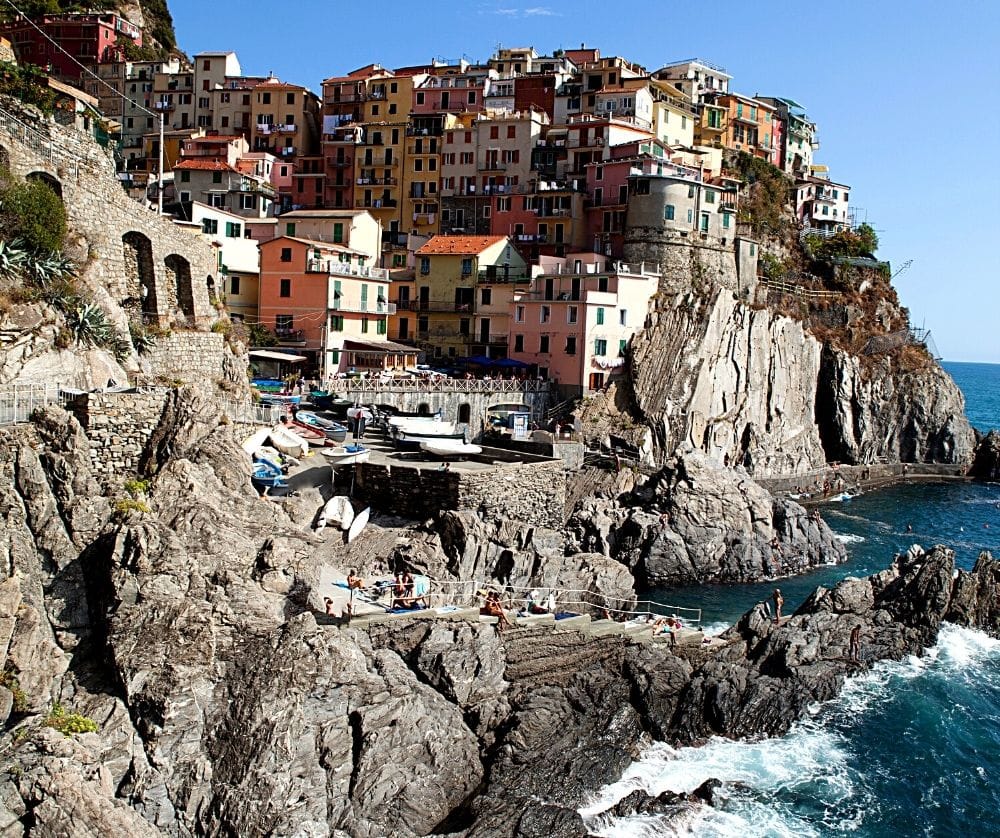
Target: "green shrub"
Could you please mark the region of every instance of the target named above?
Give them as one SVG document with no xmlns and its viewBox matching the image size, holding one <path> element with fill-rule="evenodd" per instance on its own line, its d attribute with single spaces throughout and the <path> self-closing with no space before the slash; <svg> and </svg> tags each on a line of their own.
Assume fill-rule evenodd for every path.
<svg viewBox="0 0 1000 838">
<path fill-rule="evenodd" d="M 114 511 L 116 519 L 120 521 L 125 519 L 133 512 L 138 512 L 142 514 L 147 514 L 151 512 L 150 507 L 144 501 L 131 498 L 119 499 L 115 504 Z"/>
<path fill-rule="evenodd" d="M 268 347 L 278 345 L 277 337 L 263 325 L 258 323 L 254 323 L 249 325 L 248 334 L 249 343 L 251 347 Z"/>
<path fill-rule="evenodd" d="M 147 495 L 150 487 L 150 481 L 146 479 L 135 478 L 124 481 L 123 487 L 132 498 L 138 499 Z"/>
<path fill-rule="evenodd" d="M 21 714 L 26 713 L 29 707 L 27 695 L 21 687 L 17 678 L 12 669 L 8 666 L 0 674 L 0 685 L 4 686 L 12 693 L 13 699 L 12 708 L 14 713 Z"/>
<path fill-rule="evenodd" d="M 67 736 L 98 731 L 98 725 L 94 720 L 77 713 L 68 712 L 58 703 L 54 703 L 47 717 L 41 723 L 58 731 Z"/>
<path fill-rule="evenodd" d="M 39 180 L 23 181 L 10 181 L 0 191 L 0 231 L 6 239 L 19 238 L 23 239 L 27 249 L 46 254 L 61 251 L 67 229 L 67 220 L 65 208 L 60 198 L 49 185 Z"/>
<path fill-rule="evenodd" d="M 138 354 L 148 354 L 154 347 L 156 342 L 156 338 L 154 334 L 142 324 L 137 322 L 130 322 L 129 329 L 132 344 Z"/>
<path fill-rule="evenodd" d="M 222 334 L 228 337 L 232 330 L 232 325 L 230 320 L 218 320 L 212 324 L 211 329 L 212 332 Z"/>
<path fill-rule="evenodd" d="M 47 114 L 54 112 L 58 98 L 57 93 L 48 86 L 45 73 L 38 67 L 30 64 L 18 65 L 0 60 L 0 92 L 17 98 L 23 102 L 37 107 Z"/>
</svg>

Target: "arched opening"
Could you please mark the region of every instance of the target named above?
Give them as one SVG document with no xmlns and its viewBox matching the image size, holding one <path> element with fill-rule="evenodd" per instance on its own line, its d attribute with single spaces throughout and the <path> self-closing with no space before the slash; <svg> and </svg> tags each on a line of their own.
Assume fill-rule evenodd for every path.
<svg viewBox="0 0 1000 838">
<path fill-rule="evenodd" d="M 63 196 L 61 182 L 49 173 L 42 171 L 35 171 L 30 173 L 26 176 L 26 180 L 43 183 L 51 188 L 56 195 L 62 200 Z"/>
<path fill-rule="evenodd" d="M 209 275 L 206 278 L 206 286 L 208 295 L 209 303 L 213 306 L 217 305 L 218 299 L 215 281 L 213 276 Z"/>
<path fill-rule="evenodd" d="M 458 415 L 458 422 L 466 424 L 470 423 L 471 413 L 471 407 L 469 403 L 464 403 L 459 406 Z"/>
<path fill-rule="evenodd" d="M 429 416 L 431 411 L 429 405 L 425 402 L 421 402 L 418 406 L 417 410 L 417 414 L 421 416 Z"/>
<path fill-rule="evenodd" d="M 144 316 L 157 316 L 160 312 L 157 295 L 151 242 L 144 234 L 133 231 L 122 236 L 127 296 L 141 301 L 141 311 Z"/>
<path fill-rule="evenodd" d="M 164 261 L 167 270 L 168 288 L 172 290 L 177 306 L 185 317 L 193 318 L 195 314 L 194 295 L 192 284 L 190 265 L 187 260 L 177 254 L 170 254 Z"/>
</svg>

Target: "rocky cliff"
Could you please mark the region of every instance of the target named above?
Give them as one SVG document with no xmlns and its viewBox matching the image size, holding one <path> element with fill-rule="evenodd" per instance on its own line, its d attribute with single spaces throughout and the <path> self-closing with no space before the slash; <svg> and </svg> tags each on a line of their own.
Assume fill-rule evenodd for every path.
<svg viewBox="0 0 1000 838">
<path fill-rule="evenodd" d="M 881 574 L 818 592 L 781 627 L 750 613 L 719 642 L 702 646 L 629 645 L 624 636 L 591 636 L 544 627 L 519 627 L 501 636 L 479 622 L 411 620 L 359 628 L 333 625 L 319 612 L 324 573 L 398 550 L 416 562 L 442 563 L 456 576 L 492 570 L 515 576 L 536 572 L 626 594 L 629 574 L 604 554 L 576 554 L 553 533 L 447 516 L 435 527 L 391 530 L 374 526 L 349 547 L 313 534 L 295 522 L 314 513 L 320 498 L 307 493 L 286 511 L 253 495 L 239 447 L 209 401 L 181 394 L 171 401 L 146 459 L 138 500 L 103 492 L 91 472 L 87 437 L 69 415 L 50 407 L 33 424 L 0 432 L 0 649 L 3 653 L 0 821 L 5 834 L 252 835 L 585 835 L 576 807 L 588 792 L 619 775 L 648 736 L 691 742 L 713 733 L 733 736 L 781 734 L 810 702 L 832 696 L 857 665 L 846 660 L 847 636 L 860 623 L 866 662 L 921 652 L 945 618 L 997 632 L 998 566 L 984 555 L 973 574 L 955 573 L 950 551 L 912 552 Z M 775 508 L 740 483 L 754 511 L 753 531 L 762 538 L 782 522 Z M 701 478 L 694 464 L 664 475 L 660 504 Z M 670 527 L 684 528 L 678 512 L 667 511 Z"/>
<path fill-rule="evenodd" d="M 634 442 L 653 451 L 660 462 L 682 443 L 692 444 L 719 464 L 741 464 L 756 477 L 806 473 L 830 462 L 869 463 L 882 461 L 968 463 L 975 438 L 964 414 L 964 400 L 955 383 L 927 354 L 909 368 L 892 356 L 862 357 L 817 337 L 808 320 L 774 308 L 743 303 L 724 285 L 709 290 L 661 294 L 645 330 L 633 340 L 624 387 L 634 416 L 651 431 L 652 447 L 636 432 Z M 599 398 L 592 413 L 606 409 Z"/>
</svg>

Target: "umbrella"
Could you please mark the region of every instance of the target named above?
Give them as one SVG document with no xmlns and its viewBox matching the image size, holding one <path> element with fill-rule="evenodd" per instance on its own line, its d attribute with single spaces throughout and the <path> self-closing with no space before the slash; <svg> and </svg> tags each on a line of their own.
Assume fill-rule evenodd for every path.
<svg viewBox="0 0 1000 838">
<path fill-rule="evenodd" d="M 529 364 L 523 362 L 515 359 L 507 358 L 501 358 L 491 362 L 491 365 L 497 367 L 512 368 L 516 368 L 520 369 L 529 367 Z"/>
<path fill-rule="evenodd" d="M 471 356 L 464 359 L 467 364 L 485 365 L 489 365 L 493 363 L 493 360 L 484 355 L 477 355 L 475 356 Z"/>
</svg>

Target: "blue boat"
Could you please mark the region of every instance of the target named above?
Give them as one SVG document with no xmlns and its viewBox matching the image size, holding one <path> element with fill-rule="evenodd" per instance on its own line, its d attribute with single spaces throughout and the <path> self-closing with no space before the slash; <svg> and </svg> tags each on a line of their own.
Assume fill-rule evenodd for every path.
<svg viewBox="0 0 1000 838">
<path fill-rule="evenodd" d="M 289 493 L 290 487 L 284 480 L 281 468 L 270 461 L 264 460 L 254 462 L 251 480 L 253 485 L 259 494 L 282 495 Z"/>
<path fill-rule="evenodd" d="M 319 416 L 311 411 L 299 410 L 294 413 L 296 421 L 306 425 L 324 433 L 328 439 L 334 442 L 340 443 L 345 441 L 348 430 L 345 426 L 331 420 Z"/>
</svg>

